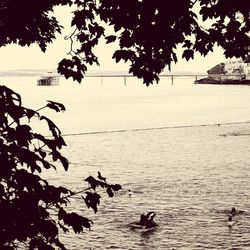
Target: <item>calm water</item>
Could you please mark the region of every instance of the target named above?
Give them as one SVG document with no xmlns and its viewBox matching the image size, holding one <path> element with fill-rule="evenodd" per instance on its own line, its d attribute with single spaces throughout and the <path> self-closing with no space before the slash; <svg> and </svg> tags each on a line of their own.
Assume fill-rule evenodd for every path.
<svg viewBox="0 0 250 250">
<path fill-rule="evenodd" d="M 125 88 L 122 79 L 104 79 L 102 86 L 99 79 L 88 79 L 84 85 L 73 84 L 60 79 L 60 86 L 50 87 L 37 87 L 35 78 L 1 78 L 1 83 L 5 82 L 23 95 L 25 106 L 41 107 L 47 99 L 62 102 L 66 105 L 67 111 L 63 114 L 45 113 L 55 119 L 64 134 L 92 132 L 126 130 L 122 132 L 104 133 L 65 137 L 68 146 L 64 153 L 72 163 L 69 173 L 58 170 L 57 175 L 53 172 L 47 173 L 52 182 L 70 187 L 75 191 L 85 187 L 83 180 L 88 174 L 95 175 L 98 170 L 112 182 L 121 183 L 124 189 L 111 200 L 103 194 L 99 213 L 95 215 L 90 211 L 86 211 L 82 201 L 78 199 L 73 200 L 70 208 L 88 215 L 95 223 L 91 231 L 78 235 L 61 235 L 69 249 L 250 249 L 250 205 L 249 201 L 250 189 L 250 136 L 220 136 L 235 133 L 250 133 L 250 124 L 245 124 L 214 126 L 203 126 L 146 130 L 132 130 L 138 129 L 245 121 L 250 121 L 250 88 L 246 86 L 202 86 L 192 85 L 193 79 L 177 79 L 173 87 L 167 78 L 157 86 L 146 87 L 134 79 L 129 79 Z M 156 230 L 146 233 L 129 230 L 128 223 L 137 220 L 142 212 L 151 210 L 156 211 L 156 221 L 161 225 Z M 233 206 L 246 212 L 238 218 L 238 223 L 230 230 L 226 225 L 227 216 L 224 211 L 229 209 Z M 133 190 L 133 194 L 129 197 L 128 189 Z"/>
</svg>

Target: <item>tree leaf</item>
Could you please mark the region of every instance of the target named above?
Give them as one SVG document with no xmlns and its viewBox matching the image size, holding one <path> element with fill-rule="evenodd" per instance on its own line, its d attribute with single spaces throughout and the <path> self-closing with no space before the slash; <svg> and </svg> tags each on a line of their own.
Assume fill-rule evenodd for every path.
<svg viewBox="0 0 250 250">
<path fill-rule="evenodd" d="M 111 35 L 104 38 L 108 41 L 106 41 L 107 45 L 109 43 L 111 43 L 115 41 L 117 37 L 115 35 Z"/>
<path fill-rule="evenodd" d="M 113 197 L 114 195 L 114 193 L 110 185 L 107 189 L 107 193 L 109 197 Z"/>
<path fill-rule="evenodd" d="M 182 57 L 183 58 L 184 58 L 188 61 L 191 57 L 193 60 L 194 56 L 194 51 L 190 49 L 185 49 L 187 50 L 184 50 Z"/>
<path fill-rule="evenodd" d="M 50 100 L 46 101 L 48 102 L 46 106 L 50 108 L 51 109 L 55 110 L 57 112 L 65 111 L 66 110 L 64 105 L 60 103 L 52 101 L 48 101 Z"/>
<path fill-rule="evenodd" d="M 118 191 L 122 188 L 121 185 L 117 184 L 113 184 L 112 186 L 111 184 L 111 188 L 115 191 Z"/>
</svg>

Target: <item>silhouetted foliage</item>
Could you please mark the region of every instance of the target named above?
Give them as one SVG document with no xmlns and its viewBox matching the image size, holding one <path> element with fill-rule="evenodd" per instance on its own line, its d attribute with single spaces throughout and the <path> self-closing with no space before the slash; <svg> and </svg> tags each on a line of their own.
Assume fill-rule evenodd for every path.
<svg viewBox="0 0 250 250">
<path fill-rule="evenodd" d="M 105 38 L 107 45 L 118 41 L 119 49 L 114 52 L 113 57 L 116 62 L 123 61 L 130 62 L 129 72 L 142 79 L 146 85 L 159 80 L 159 75 L 165 67 L 177 62 L 177 46 L 183 48 L 182 57 L 187 60 L 193 59 L 196 51 L 205 56 L 217 45 L 223 48 L 226 57 L 239 57 L 244 58 L 249 55 L 250 40 L 249 36 L 250 28 L 250 5 L 248 0 L 177 0 L 173 1 L 159 0 L 21 0 L 1 0 L 0 5 L 0 47 L 13 43 L 23 46 L 27 46 L 36 42 L 44 53 L 48 44 L 54 41 L 56 33 L 60 33 L 62 28 L 53 14 L 53 7 L 60 5 L 67 5 L 74 9 L 71 25 L 74 30 L 67 38 L 70 42 L 70 51 L 68 57 L 62 60 L 58 66 L 58 72 L 67 78 L 71 77 L 80 83 L 83 78 L 88 65 L 99 64 L 98 59 L 93 50 L 101 38 Z M 38 174 L 50 168 L 56 169 L 55 162 L 59 162 L 67 172 L 69 165 L 68 160 L 60 153 L 60 149 L 66 145 L 57 126 L 48 118 L 33 110 L 22 106 L 20 95 L 5 86 L 0 86 L 0 237 L 0 249 L 15 249 L 19 243 L 26 243 L 30 249 L 66 249 L 57 236 L 60 229 L 67 233 L 71 227 L 75 233 L 80 233 L 85 228 L 91 228 L 92 221 L 74 212 L 67 212 L 65 207 L 73 195 L 80 195 L 87 207 L 93 209 L 96 213 L 100 200 L 100 196 L 97 192 L 97 187 L 105 190 L 109 197 L 113 197 L 115 192 L 122 187 L 117 184 L 108 184 L 105 178 L 98 172 L 97 178 L 90 176 L 84 180 L 90 185 L 85 191 L 74 192 L 62 186 L 57 187 L 50 184 Z M 34 132 L 29 122 L 32 119 L 38 119 L 47 124 L 51 137 Z M 47 107 L 57 112 L 64 111 L 65 107 L 59 103 L 48 101 Z M 199 18 L 204 22 L 210 21 L 209 27 L 204 27 Z M 107 25 L 113 27 L 113 31 L 108 33 Z M 195 13 L 194 8 L 200 9 Z"/>
<path fill-rule="evenodd" d="M 61 230 L 67 233 L 71 227 L 75 233 L 81 233 L 85 228 L 90 229 L 93 222 L 87 218 L 74 212 L 67 212 L 66 206 L 72 196 L 80 195 L 87 207 L 93 209 L 96 213 L 100 202 L 100 196 L 97 192 L 97 188 L 100 187 L 111 197 L 122 187 L 117 184 L 115 185 L 106 183 L 106 178 L 102 177 L 98 171 L 98 178 L 90 176 L 84 180 L 89 184 L 84 190 L 74 192 L 62 186 L 57 187 L 49 184 L 47 180 L 43 179 L 39 174 L 43 171 L 51 168 L 56 169 L 55 163 L 59 162 L 67 171 L 69 166 L 69 161 L 60 153 L 60 149 L 66 144 L 57 126 L 48 118 L 42 115 L 37 111 L 23 107 L 21 101 L 21 96 L 5 86 L 0 86 L 0 199 L 0 249 L 14 249 L 18 247 L 20 243 L 26 244 L 31 249 L 67 249 L 60 241 L 58 233 Z M 29 122 L 34 119 L 46 122 L 48 128 L 46 133 L 50 132 L 50 136 L 48 137 L 34 131 Z M 64 111 L 65 107 L 61 104 L 56 102 L 48 101 L 47 105 L 42 108 L 51 108 L 57 112 Z"/>
<path fill-rule="evenodd" d="M 169 69 L 172 62 L 176 63 L 178 59 L 176 52 L 177 45 L 183 48 L 182 57 L 188 60 L 194 58 L 194 51 L 206 56 L 217 45 L 223 48 L 226 57 L 238 57 L 245 58 L 249 52 L 250 40 L 249 36 L 250 28 L 250 5 L 248 0 L 177 0 L 168 2 L 164 0 L 82 0 L 22 0 L 6 0 L 0 2 L 0 47 L 10 43 L 17 43 L 23 46 L 37 43 L 44 52 L 47 46 L 55 37 L 55 33 L 61 31 L 61 27 L 53 15 L 49 15 L 55 5 L 68 5 L 75 9 L 71 24 L 75 31 L 68 38 L 71 44 L 70 57 L 61 61 L 58 67 L 58 72 L 67 78 L 71 77 L 80 83 L 87 70 L 87 65 L 99 64 L 97 56 L 93 53 L 93 49 L 102 37 L 106 38 L 107 43 L 118 42 L 121 49 L 114 52 L 113 57 L 117 63 L 121 60 L 130 62 L 129 72 L 142 79 L 147 85 L 159 80 L 159 75 L 167 65 Z M 211 21 L 210 26 L 206 27 L 198 19 Z M 113 27 L 113 33 L 108 35 L 107 25 Z M 78 49 L 73 49 L 74 40 L 79 44 Z M 194 12 L 194 7 L 199 10 Z"/>
</svg>

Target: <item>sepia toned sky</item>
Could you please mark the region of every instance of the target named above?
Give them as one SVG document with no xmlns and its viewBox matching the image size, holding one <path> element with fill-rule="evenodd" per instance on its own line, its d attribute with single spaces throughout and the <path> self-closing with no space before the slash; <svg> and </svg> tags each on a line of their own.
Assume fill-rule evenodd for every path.
<svg viewBox="0 0 250 250">
<path fill-rule="evenodd" d="M 49 44 L 46 53 L 42 52 L 37 45 L 32 45 L 29 47 L 21 47 L 17 45 L 11 45 L 0 48 L 0 71 L 9 70 L 14 70 L 45 69 L 56 70 L 58 62 L 62 59 L 66 57 L 70 46 L 69 41 L 65 40 L 64 37 L 70 34 L 72 29 L 70 28 L 71 12 L 68 8 L 63 7 L 55 8 L 55 13 L 64 28 L 61 35 L 57 35 L 57 38 L 53 44 Z M 204 73 L 209 69 L 218 63 L 226 61 L 221 48 L 216 48 L 214 52 L 209 54 L 206 58 L 203 57 L 197 53 L 194 60 L 187 61 L 181 59 L 181 51 L 179 51 L 179 60 L 177 64 L 173 64 L 171 70 L 173 72 L 187 71 L 204 72 Z M 89 71 L 123 71 L 127 72 L 128 70 L 129 63 L 126 64 L 122 62 L 117 64 L 112 58 L 112 55 L 116 46 L 112 44 L 105 45 L 105 40 L 101 42 L 96 49 L 96 55 L 99 57 L 100 67 L 95 66 L 89 67 Z M 167 68 L 165 72 L 169 72 Z"/>
</svg>

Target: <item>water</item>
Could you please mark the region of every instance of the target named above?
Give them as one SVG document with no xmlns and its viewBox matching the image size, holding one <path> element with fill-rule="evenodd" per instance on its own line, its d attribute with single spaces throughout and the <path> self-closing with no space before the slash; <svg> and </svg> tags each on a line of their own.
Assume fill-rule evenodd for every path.
<svg viewBox="0 0 250 250">
<path fill-rule="evenodd" d="M 64 114 L 56 114 L 53 112 L 48 113 L 59 126 L 64 133 L 101 131 L 109 130 L 130 129 L 159 127 L 198 124 L 217 123 L 250 120 L 249 110 L 250 102 L 250 90 L 249 86 L 232 86 L 196 85 L 192 84 L 195 79 L 189 78 L 176 78 L 173 87 L 170 79 L 163 78 L 161 84 L 148 87 L 144 86 L 140 81 L 134 78 L 127 79 L 127 86 L 123 86 L 123 79 L 119 78 L 103 78 L 103 86 L 100 79 L 91 78 L 87 78 L 85 83 L 81 85 L 60 78 L 60 86 L 36 86 L 37 77 L 24 78 L 24 77 L 0 78 L 0 81 L 7 84 L 23 95 L 23 100 L 24 104 L 32 107 L 38 107 L 43 106 L 46 100 L 52 100 L 64 103 L 67 110 Z"/>
<path fill-rule="evenodd" d="M 45 113 L 52 116 L 64 134 L 89 132 L 125 130 L 120 132 L 86 134 L 81 136 L 65 136 L 68 148 L 63 151 L 72 163 L 68 174 L 59 169 L 57 174 L 51 172 L 46 174 L 52 183 L 62 184 L 75 190 L 85 188 L 84 177 L 96 174 L 98 170 L 112 182 L 123 184 L 123 190 L 111 199 L 102 194 L 101 208 L 97 214 L 86 210 L 81 199 L 73 200 L 70 208 L 88 215 L 95 222 L 92 231 L 77 235 L 62 235 L 62 239 L 70 249 L 250 249 L 250 206 L 249 202 L 250 186 L 249 182 L 250 174 L 250 144 L 249 136 L 220 136 L 235 133 L 249 133 L 250 127 L 249 123 L 215 126 L 203 126 L 146 130 L 134 130 L 139 129 L 206 124 L 216 124 L 226 122 L 249 121 L 250 90 L 249 86 L 202 86 L 192 85 L 192 79 L 178 79 L 172 87 L 170 81 L 166 79 L 159 85 L 147 88 L 134 79 L 129 79 L 125 88 L 121 79 L 105 79 L 102 86 L 99 79 L 88 79 L 84 85 L 75 85 L 60 79 L 60 86 L 50 87 L 37 87 L 35 78 L 1 79 L 19 92 L 23 93 L 24 103 L 32 107 L 42 106 L 46 99 L 64 102 L 68 111 L 63 114 Z M 156 220 L 160 225 L 158 229 L 145 233 L 134 231 L 127 226 L 129 222 L 136 221 L 142 212 L 152 210 L 157 212 Z M 233 206 L 246 212 L 238 218 L 238 223 L 230 230 L 226 225 L 227 216 L 224 211 L 229 209 Z M 129 197 L 128 189 L 133 190 L 133 194 Z"/>
</svg>

